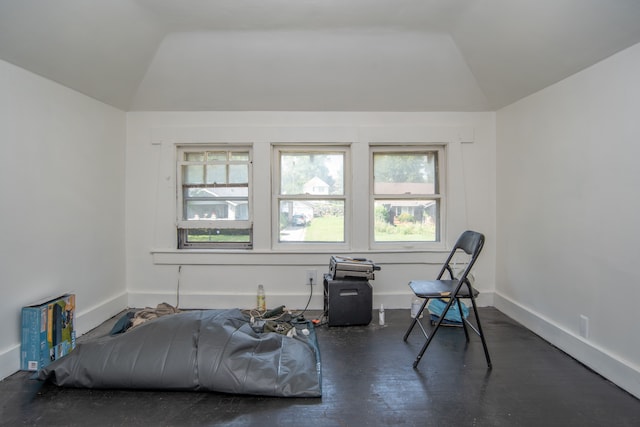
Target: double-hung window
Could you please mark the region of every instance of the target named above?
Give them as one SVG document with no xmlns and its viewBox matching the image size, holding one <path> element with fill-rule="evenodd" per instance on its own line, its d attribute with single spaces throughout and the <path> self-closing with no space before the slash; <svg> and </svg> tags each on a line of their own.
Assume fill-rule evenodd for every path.
<svg viewBox="0 0 640 427">
<path fill-rule="evenodd" d="M 275 172 L 273 199 L 276 215 L 277 245 L 287 245 L 321 243 L 328 244 L 345 244 L 347 226 L 345 213 L 347 209 L 348 191 L 345 178 L 348 161 L 348 147 L 312 145 L 314 146 L 274 146 L 274 158 Z"/>
<path fill-rule="evenodd" d="M 178 149 L 178 242 L 178 248 L 242 248 L 247 249 L 252 247 L 251 169 L 252 161 L 252 151 L 250 146 L 237 146 L 221 145 L 199 146 L 179 146 Z"/>
<path fill-rule="evenodd" d="M 439 242 L 441 233 L 441 212 L 443 204 L 443 189 L 440 164 L 443 164 L 444 150 L 442 146 L 373 146 L 371 150 L 371 161 L 372 180 L 371 202 L 374 227 L 372 231 L 373 245 L 379 247 L 393 245 L 427 245 L 432 242 Z"/>
</svg>

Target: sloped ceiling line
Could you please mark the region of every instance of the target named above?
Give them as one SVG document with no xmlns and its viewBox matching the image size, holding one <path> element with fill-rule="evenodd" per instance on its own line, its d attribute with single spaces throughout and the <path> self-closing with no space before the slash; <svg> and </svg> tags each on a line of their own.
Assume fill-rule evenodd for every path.
<svg viewBox="0 0 640 427">
<path fill-rule="evenodd" d="M 205 2 L 194 0 L 3 0 L 0 4 L 0 58 L 125 111 L 262 110 L 337 111 L 493 111 L 571 75 L 619 51 L 640 42 L 640 2 L 636 0 L 354 0 L 210 0 Z"/>
</svg>

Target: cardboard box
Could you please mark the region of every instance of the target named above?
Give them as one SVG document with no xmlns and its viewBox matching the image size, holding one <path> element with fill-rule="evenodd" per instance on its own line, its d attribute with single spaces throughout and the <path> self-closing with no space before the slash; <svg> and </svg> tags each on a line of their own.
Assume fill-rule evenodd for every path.
<svg viewBox="0 0 640 427">
<path fill-rule="evenodd" d="M 75 319 L 75 294 L 66 294 L 59 297 L 47 300 L 22 308 L 22 332 L 21 355 L 21 370 L 38 371 L 53 361 L 62 357 L 74 349 L 76 344 Z"/>
</svg>

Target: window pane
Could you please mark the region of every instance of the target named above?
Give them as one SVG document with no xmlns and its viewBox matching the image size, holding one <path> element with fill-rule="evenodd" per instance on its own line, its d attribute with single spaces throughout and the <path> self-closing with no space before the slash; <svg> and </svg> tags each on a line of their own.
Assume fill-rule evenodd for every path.
<svg viewBox="0 0 640 427">
<path fill-rule="evenodd" d="M 191 243 L 207 242 L 230 243 L 246 243 L 250 242 L 251 236 L 251 229 L 189 229 L 185 230 L 187 234 L 186 238 L 186 242 Z"/>
<path fill-rule="evenodd" d="M 399 200 L 376 200 L 374 204 L 374 222 L 374 241 L 379 242 L 396 242 L 400 241 L 429 242 L 437 241 L 439 233 L 436 226 L 438 213 L 438 202 L 434 200 L 412 200 L 403 199 Z"/>
<path fill-rule="evenodd" d="M 198 161 L 200 162 L 204 160 L 204 153 L 202 152 L 185 152 L 184 155 L 184 160 L 187 161 Z"/>
<path fill-rule="evenodd" d="M 223 162 L 227 160 L 227 152 L 225 151 L 211 151 L 207 152 L 207 160 L 208 162 L 217 161 L 221 161 Z"/>
<path fill-rule="evenodd" d="M 279 242 L 325 242 L 340 243 L 344 242 L 344 201 L 307 200 L 303 201 L 297 200 L 281 200 L 279 207 L 280 218 L 279 227 Z"/>
<path fill-rule="evenodd" d="M 207 178 L 206 183 L 209 184 L 217 183 L 218 184 L 227 184 L 226 175 L 226 165 L 206 165 Z"/>
<path fill-rule="evenodd" d="M 185 191 L 185 198 L 217 198 L 228 199 L 235 198 L 246 199 L 248 196 L 248 188 L 245 186 L 239 186 L 235 187 L 208 187 L 186 188 Z"/>
<path fill-rule="evenodd" d="M 229 183 L 235 183 L 233 184 L 244 183 L 248 182 L 248 164 L 241 164 L 237 165 L 233 164 L 229 166 Z"/>
<path fill-rule="evenodd" d="M 186 184 L 204 184 L 204 167 L 201 165 L 184 165 L 183 168 L 183 182 Z"/>
<path fill-rule="evenodd" d="M 178 184 L 181 195 L 179 202 L 178 249 L 203 248 L 229 248 L 252 249 L 252 225 L 248 222 L 253 216 L 249 204 L 250 182 L 251 150 L 245 146 L 227 147 L 212 145 L 190 151 L 191 147 L 179 147 L 181 168 L 180 179 Z"/>
<path fill-rule="evenodd" d="M 248 220 L 249 216 L 248 207 L 248 187 L 207 187 L 205 188 L 187 188 L 185 191 L 185 219 L 190 220 L 212 219 L 225 220 Z"/>
<path fill-rule="evenodd" d="M 374 153 L 374 194 L 437 194 L 436 181 L 436 154 L 432 152 L 428 153 Z"/>
<path fill-rule="evenodd" d="M 230 160 L 235 161 L 249 161 L 249 153 L 247 152 L 231 152 L 230 155 Z"/>
<path fill-rule="evenodd" d="M 281 162 L 280 194 L 344 195 L 344 154 L 340 153 L 281 153 Z"/>
</svg>

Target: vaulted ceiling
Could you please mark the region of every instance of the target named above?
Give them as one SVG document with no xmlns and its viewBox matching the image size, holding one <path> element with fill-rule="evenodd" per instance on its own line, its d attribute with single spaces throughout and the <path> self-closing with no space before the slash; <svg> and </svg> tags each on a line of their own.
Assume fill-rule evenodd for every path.
<svg viewBox="0 0 640 427">
<path fill-rule="evenodd" d="M 322 111 L 493 111 L 546 87 L 640 41 L 640 0 L 26 0 L 0 0 L 0 58 L 123 110 Z"/>
</svg>

